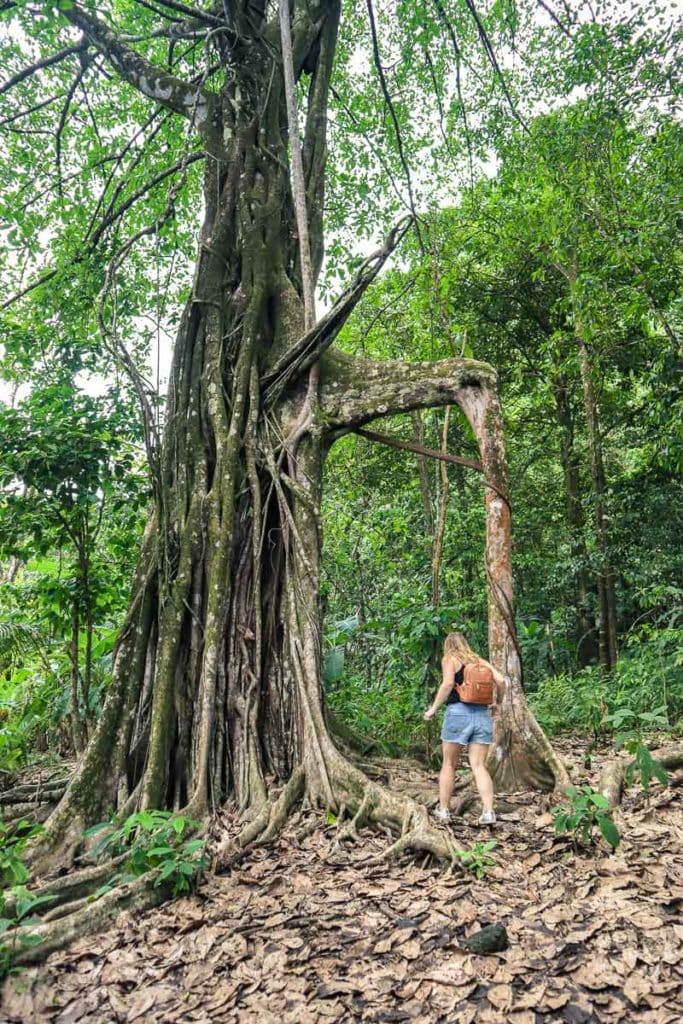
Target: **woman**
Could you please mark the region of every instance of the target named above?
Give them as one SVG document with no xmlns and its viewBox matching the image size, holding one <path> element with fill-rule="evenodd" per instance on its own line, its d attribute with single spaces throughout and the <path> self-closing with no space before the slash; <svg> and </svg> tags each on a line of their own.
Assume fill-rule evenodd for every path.
<svg viewBox="0 0 683 1024">
<path fill-rule="evenodd" d="M 467 745 L 470 764 L 483 809 L 478 823 L 492 825 L 496 820 L 493 805 L 493 785 L 485 763 L 493 732 L 492 718 L 501 699 L 506 678 L 486 661 L 475 654 L 461 633 L 451 633 L 446 637 L 442 662 L 442 682 L 432 706 L 424 713 L 425 720 L 430 720 L 442 704 L 447 703 L 442 729 L 443 761 L 439 779 L 439 807 L 434 812 L 436 819 L 447 823 L 450 819 L 449 803 L 453 790 L 462 747 Z M 460 702 L 457 687 L 464 682 L 465 666 L 472 663 L 488 667 L 493 675 L 495 693 L 493 706 L 487 706 Z"/>
</svg>

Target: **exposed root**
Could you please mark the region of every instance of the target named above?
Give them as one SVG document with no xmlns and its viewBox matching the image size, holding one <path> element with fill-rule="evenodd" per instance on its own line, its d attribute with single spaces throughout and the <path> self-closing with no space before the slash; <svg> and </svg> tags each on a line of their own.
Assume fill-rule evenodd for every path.
<svg viewBox="0 0 683 1024">
<path fill-rule="evenodd" d="M 88 896 L 99 886 L 104 883 L 128 860 L 129 854 L 125 853 L 102 864 L 95 865 L 51 879 L 46 880 L 39 886 L 31 890 L 31 895 L 36 896 L 48 895 L 55 898 L 50 911 L 54 908 Z M 5 906 L 6 910 L 13 910 L 15 903 L 10 894 L 6 899 Z"/>
<path fill-rule="evenodd" d="M 487 766 L 497 792 L 509 792 L 532 789 L 544 791 L 561 790 L 570 784 L 570 779 L 565 765 L 536 720 L 528 706 L 511 708 L 505 720 L 497 725 L 495 742 L 491 747 L 487 761 Z"/>
<path fill-rule="evenodd" d="M 451 872 L 462 865 L 458 857 L 458 849 L 448 832 L 432 825 L 429 819 L 427 809 L 419 805 L 408 806 L 399 838 L 381 853 L 369 861 L 370 865 L 397 858 L 407 852 L 419 853 L 423 852 L 439 861 L 447 863 Z"/>
<path fill-rule="evenodd" d="M 255 817 L 235 836 L 229 837 L 220 844 L 214 856 L 212 868 L 217 873 L 225 873 L 241 858 L 249 845 L 253 843 L 264 845 L 273 840 L 282 828 L 292 807 L 303 794 L 304 789 L 305 775 L 303 767 L 298 767 L 292 775 L 277 798 L 265 802 Z"/>
<path fill-rule="evenodd" d="M 26 803 L 8 804 L 2 808 L 2 818 L 5 823 L 17 822 L 22 820 L 40 824 L 49 817 L 54 807 L 54 803 L 44 803 L 24 802 Z"/>
<path fill-rule="evenodd" d="M 52 952 L 61 949 L 76 939 L 98 932 L 117 914 L 124 910 L 139 912 L 160 904 L 169 896 L 168 887 L 153 887 L 150 875 L 144 875 L 131 882 L 120 885 L 93 902 L 78 900 L 68 914 L 44 923 L 24 926 L 5 933 L 4 941 L 7 946 L 16 950 L 14 961 L 18 963 L 39 962 Z M 21 935 L 30 935 L 36 937 L 32 941 L 39 940 L 39 944 L 28 946 L 21 945 Z"/>
<path fill-rule="evenodd" d="M 623 794 L 626 770 L 631 760 L 630 756 L 622 754 L 607 764 L 601 774 L 598 788 L 600 793 L 608 802 L 611 808 L 615 808 L 620 804 Z"/>
<path fill-rule="evenodd" d="M 661 764 L 665 769 L 674 771 L 683 767 L 683 745 L 660 748 L 652 751 L 653 758 Z"/>
<path fill-rule="evenodd" d="M 385 784 L 387 772 L 374 773 L 374 778 L 343 756 L 324 735 L 319 735 L 319 746 L 310 744 L 308 755 L 277 794 L 262 803 L 254 817 L 237 833 L 218 845 L 213 860 L 214 871 L 225 872 L 238 862 L 250 846 L 266 845 L 277 838 L 296 804 L 336 812 L 337 830 L 330 852 L 341 849 L 346 842 L 358 842 L 362 827 L 369 826 L 386 834 L 390 840 L 385 849 L 367 861 L 373 865 L 411 853 L 423 858 L 426 864 L 432 858 L 444 864 L 450 872 L 462 869 L 460 852 L 452 834 L 431 821 L 425 805 L 404 792 L 399 792 Z M 127 858 L 123 855 L 106 864 L 89 866 L 64 877 L 47 880 L 34 892 L 54 896 L 39 924 L 21 927 L 8 934 L 7 941 L 16 943 L 18 962 L 36 961 L 81 936 L 93 933 L 105 926 L 114 915 L 127 908 L 139 911 L 158 904 L 168 896 L 168 889 L 154 887 L 152 877 L 148 874 L 130 883 L 120 884 L 93 902 L 91 895 L 93 891 L 107 881 Z M 19 950 L 21 935 L 30 932 L 40 944 Z M 460 810 L 475 798 L 474 787 L 468 786 L 459 801 Z M 304 828 L 308 833 L 320 822 L 316 815 Z"/>
<path fill-rule="evenodd" d="M 334 845 L 338 848 L 343 841 L 357 838 L 359 828 L 365 823 L 386 831 L 392 838 L 400 834 L 382 853 L 369 862 L 374 863 L 399 856 L 405 852 L 426 853 L 452 868 L 459 863 L 457 849 L 450 834 L 431 822 L 426 807 L 409 796 L 398 793 L 370 779 L 355 766 L 347 761 L 334 748 L 326 747 L 326 771 L 339 806 L 355 812 L 350 822 L 341 828 Z"/>
<path fill-rule="evenodd" d="M 600 777 L 599 786 L 599 792 L 608 800 L 610 807 L 615 808 L 620 804 L 624 793 L 626 773 L 633 760 L 632 755 L 622 753 L 606 765 Z M 667 770 L 671 771 L 683 767 L 683 747 L 678 745 L 656 749 L 651 752 L 654 760 Z"/>
<path fill-rule="evenodd" d="M 0 805 L 27 803 L 27 804 L 56 803 L 66 791 L 66 782 L 43 784 L 39 783 L 29 784 L 22 784 L 0 792 Z"/>
<path fill-rule="evenodd" d="M 326 711 L 326 718 L 331 734 L 339 745 L 353 755 L 365 756 L 377 746 L 377 741 L 362 735 L 350 727 L 341 717 L 337 715 L 328 707 Z"/>
<path fill-rule="evenodd" d="M 339 827 L 333 845 L 334 849 L 339 849 L 345 841 L 356 842 L 359 838 L 358 831 L 368 820 L 372 808 L 373 794 L 372 787 L 368 787 L 358 808 L 354 816 L 345 825 L 343 822 L 343 816 L 341 811 L 339 817 Z"/>
<path fill-rule="evenodd" d="M 316 771 L 309 778 L 303 766 L 296 770 L 277 798 L 266 802 L 255 817 L 238 834 L 223 841 L 216 851 L 213 862 L 214 871 L 225 873 L 243 856 L 250 844 L 264 845 L 272 841 L 281 831 L 295 803 L 307 793 L 312 805 L 336 810 L 338 828 L 329 852 L 338 851 L 344 843 L 358 841 L 360 828 L 368 824 L 386 833 L 392 840 L 388 848 L 369 863 L 376 863 L 409 851 L 428 854 L 452 868 L 459 864 L 457 848 L 449 834 L 431 823 L 426 807 L 407 796 L 397 794 L 367 777 L 333 748 L 327 751 L 326 777 L 332 787 L 336 801 L 333 809 L 321 795 Z"/>
<path fill-rule="evenodd" d="M 66 917 L 71 914 L 76 914 L 87 909 L 91 902 L 88 897 L 84 897 L 56 906 L 46 912 L 42 917 L 42 922 L 47 923 L 62 918 Z"/>
<path fill-rule="evenodd" d="M 471 779 L 467 786 L 457 800 L 455 806 L 451 810 L 451 814 L 456 817 L 462 815 L 475 803 L 479 796 L 473 781 Z"/>
</svg>

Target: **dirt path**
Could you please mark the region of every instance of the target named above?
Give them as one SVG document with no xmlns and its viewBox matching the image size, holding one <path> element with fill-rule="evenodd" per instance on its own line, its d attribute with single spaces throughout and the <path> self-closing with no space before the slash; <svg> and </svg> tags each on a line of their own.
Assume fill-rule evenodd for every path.
<svg viewBox="0 0 683 1024">
<path fill-rule="evenodd" d="M 306 834 L 306 819 L 300 817 L 273 848 L 253 851 L 230 876 L 208 879 L 196 894 L 134 919 L 123 914 L 107 934 L 83 940 L 5 983 L 0 1021 L 24 1024 L 94 1022 L 242 1024 L 321 1024 L 325 1022 L 415 1022 L 419 1024 L 541 1024 L 549 1021 L 673 1024 L 682 1020 L 683 956 L 683 817 L 680 785 L 656 789 L 651 810 L 635 788 L 629 792 L 621 817 L 623 844 L 617 853 L 576 854 L 567 842 L 556 839 L 538 794 L 520 794 L 508 800 L 496 833 L 495 865 L 481 882 L 468 875 L 448 878 L 438 869 L 411 861 L 368 867 L 367 860 L 385 847 L 383 838 L 367 831 L 360 845 L 330 856 L 334 826 Z M 458 947 L 463 937 L 494 921 L 506 925 L 511 945 L 505 953 L 475 957 Z M 463 847 L 490 837 L 472 823 L 474 818 L 454 826 Z M 572 765 L 574 782 L 589 781 L 588 773 Z M 430 785 L 425 775 L 414 784 Z"/>
</svg>

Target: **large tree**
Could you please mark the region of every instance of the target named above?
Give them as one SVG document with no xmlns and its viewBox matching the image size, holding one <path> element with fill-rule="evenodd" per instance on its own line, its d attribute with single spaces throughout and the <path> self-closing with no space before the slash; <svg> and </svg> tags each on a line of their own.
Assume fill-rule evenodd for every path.
<svg viewBox="0 0 683 1024">
<path fill-rule="evenodd" d="M 337 749 L 327 729 L 321 692 L 320 505 L 323 457 L 337 438 L 381 416 L 433 406 L 459 405 L 477 437 L 486 506 L 490 657 L 509 679 L 492 758 L 499 786 L 564 783 L 566 774 L 525 704 L 514 622 L 505 451 L 493 368 L 471 359 L 455 358 L 433 363 L 379 362 L 346 356 L 332 346 L 352 309 L 413 221 L 416 188 L 408 170 L 397 111 L 389 92 L 373 7 L 367 3 L 370 44 L 399 164 L 406 170 L 410 215 L 362 265 L 350 286 L 316 324 L 309 293 L 322 265 L 328 107 L 340 15 L 340 0 L 297 0 L 289 20 L 287 3 L 229 2 L 206 7 L 168 0 L 144 6 L 147 32 L 131 30 L 140 23 L 122 6 L 114 9 L 124 27 L 68 0 L 56 24 L 41 5 L 21 4 L 22 17 L 55 38 L 65 31 L 67 44 L 54 59 L 78 59 L 83 72 L 96 68 L 116 90 L 121 82 L 151 100 L 163 117 L 185 119 L 170 172 L 186 175 L 191 162 L 203 160 L 202 221 L 191 288 L 177 329 L 163 431 L 110 306 L 116 275 L 137 240 L 169 221 L 177 195 L 172 188 L 150 227 L 117 246 L 106 271 L 100 320 L 105 343 L 132 376 L 145 417 L 154 501 L 115 654 L 112 683 L 96 730 L 47 829 L 51 843 L 79 843 L 83 827 L 113 808 L 124 814 L 136 808 L 174 807 L 199 818 L 228 798 L 251 820 L 237 843 L 268 838 L 297 798 L 402 831 L 396 850 L 414 846 L 448 857 L 451 841 L 429 827 L 425 809 L 372 783 Z M 416 38 L 429 57 L 437 31 L 454 56 L 459 96 L 461 59 L 455 28 L 463 18 L 491 68 L 497 96 L 519 115 L 476 8 L 437 2 Z M 183 40 L 200 49 L 201 71 L 173 59 Z M 295 94 L 305 101 L 301 145 L 303 189 L 297 187 L 298 148 Z M 92 223 L 89 243 L 72 258 L 80 264 L 94 258 Z M 159 40 L 171 42 L 168 69 L 158 62 Z M 148 182 L 118 204 L 135 203 L 151 186 Z M 119 212 L 114 202 L 103 219 L 106 228 Z M 347 24 L 357 26 L 359 13 L 351 4 Z M 272 800 L 268 781 L 284 788 Z M 455 98 L 465 133 L 472 130 Z"/>
</svg>

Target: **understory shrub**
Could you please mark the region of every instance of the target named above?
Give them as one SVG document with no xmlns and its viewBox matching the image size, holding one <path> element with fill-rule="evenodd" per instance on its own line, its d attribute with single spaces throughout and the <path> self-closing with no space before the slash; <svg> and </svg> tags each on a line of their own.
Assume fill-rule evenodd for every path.
<svg viewBox="0 0 683 1024">
<path fill-rule="evenodd" d="M 586 845 L 594 845 L 596 828 L 612 849 L 616 849 L 620 842 L 620 834 L 613 820 L 608 800 L 601 794 L 587 785 L 580 787 L 571 786 L 566 788 L 567 803 L 554 807 L 552 811 L 556 833 L 570 835 L 575 845 L 580 842 Z"/>
<path fill-rule="evenodd" d="M 200 826 L 201 822 L 167 811 L 154 810 L 133 813 L 120 826 L 111 821 L 97 823 L 83 833 L 87 837 L 101 836 L 89 854 L 94 860 L 105 860 L 127 852 L 128 856 L 122 869 L 94 894 L 93 899 L 103 895 L 119 883 L 131 880 L 150 872 L 154 879 L 154 886 L 169 885 L 174 896 L 191 891 L 208 865 L 208 859 L 205 853 L 205 839 L 191 836 Z"/>
<path fill-rule="evenodd" d="M 607 675 L 597 666 L 592 666 L 572 675 L 564 674 L 546 679 L 528 698 L 541 725 L 550 732 L 590 729 L 595 737 L 614 728 L 613 715 L 622 709 L 638 716 L 662 709 L 652 729 L 679 728 L 683 711 L 683 628 L 667 628 L 643 632 L 628 638 L 614 672 Z"/>
<path fill-rule="evenodd" d="M 22 820 L 10 823 L 0 820 L 0 980 L 12 970 L 17 952 L 23 947 L 34 945 L 41 940 L 29 930 L 14 931 L 19 925 L 28 926 L 34 923 L 33 912 L 38 906 L 54 901 L 54 897 L 48 893 L 39 895 L 29 892 L 25 884 L 29 878 L 29 872 L 23 860 L 25 846 L 30 840 L 45 831 L 40 825 Z M 11 939 L 7 937 L 9 932 L 13 933 Z"/>
</svg>

